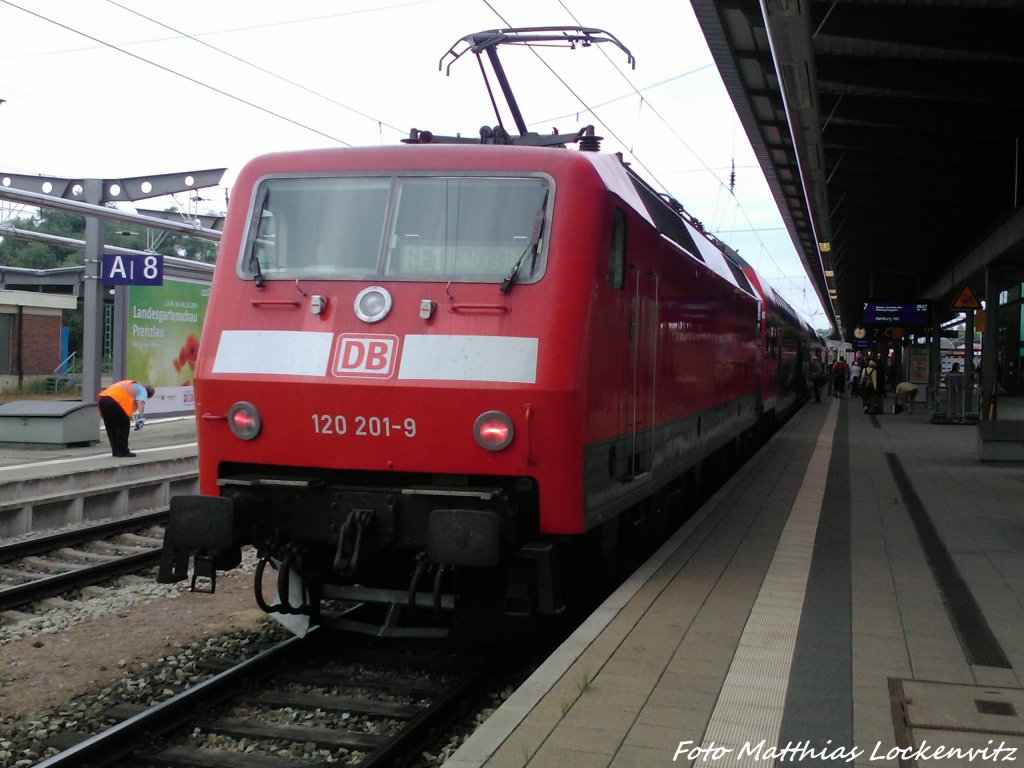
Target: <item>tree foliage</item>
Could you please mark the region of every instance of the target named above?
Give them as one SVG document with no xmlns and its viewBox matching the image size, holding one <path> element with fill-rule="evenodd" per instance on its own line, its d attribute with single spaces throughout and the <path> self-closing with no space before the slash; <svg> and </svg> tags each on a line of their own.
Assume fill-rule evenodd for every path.
<svg viewBox="0 0 1024 768">
<path fill-rule="evenodd" d="M 82 252 L 74 248 L 65 247 L 6 235 L 0 243 L 0 266 L 12 266 L 39 269 L 78 265 L 82 263 Z M 34 232 L 43 232 L 69 238 L 78 239 L 84 238 L 84 218 L 70 213 L 53 210 L 41 210 L 38 215 L 28 218 L 20 218 L 9 222 L 13 227 Z"/>
</svg>

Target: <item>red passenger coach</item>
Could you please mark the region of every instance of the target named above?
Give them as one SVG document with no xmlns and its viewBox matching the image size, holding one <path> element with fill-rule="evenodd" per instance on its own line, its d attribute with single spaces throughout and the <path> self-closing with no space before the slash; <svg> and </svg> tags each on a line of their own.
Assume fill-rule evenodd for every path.
<svg viewBox="0 0 1024 768">
<path fill-rule="evenodd" d="M 812 339 L 746 273 L 737 256 L 703 234 L 677 205 L 654 192 L 614 155 L 600 153 L 591 135 L 582 151 L 550 146 L 517 146 L 485 135 L 478 141 L 415 135 L 405 146 L 276 153 L 246 165 L 233 189 L 195 376 L 201 495 L 173 498 L 159 580 L 183 580 L 194 557 L 193 585 L 239 563 L 243 544 L 258 548 L 257 601 L 266 611 L 367 632 L 439 634 L 473 621 L 560 613 L 574 584 L 590 582 L 646 529 L 668 530 L 688 480 L 737 451 L 766 413 L 762 379 L 771 380 L 773 404 L 787 389 L 780 376 L 794 377 Z M 278 572 L 276 595 L 266 600 L 261 583 L 268 565 Z M 778 349 L 764 343 L 769 327 L 790 341 Z"/>
<path fill-rule="evenodd" d="M 743 271 L 752 287 L 762 300 L 761 340 L 763 349 L 761 379 L 762 412 L 765 419 L 773 422 L 789 415 L 807 398 L 807 383 L 810 377 L 809 366 L 811 354 L 816 351 L 821 359 L 825 359 L 825 346 L 812 327 L 747 264 L 734 253 L 733 258 L 742 264 Z"/>
</svg>

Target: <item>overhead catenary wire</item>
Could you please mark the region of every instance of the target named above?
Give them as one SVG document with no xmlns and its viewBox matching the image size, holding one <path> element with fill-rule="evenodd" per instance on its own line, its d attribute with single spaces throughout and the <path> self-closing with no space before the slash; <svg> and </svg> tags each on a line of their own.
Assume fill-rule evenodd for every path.
<svg viewBox="0 0 1024 768">
<path fill-rule="evenodd" d="M 9 0 L 0 0 L 4 4 L 83 37 L 175 76 L 181 78 L 233 100 L 241 103 L 267 114 L 285 121 L 295 126 L 316 134 L 345 146 L 352 146 L 349 142 L 250 101 L 151 60 L 58 21 L 39 13 L 21 6 Z"/>
<path fill-rule="evenodd" d="M 380 119 L 341 102 L 331 97 L 272 71 L 264 67 L 200 39 L 194 35 L 179 29 L 140 12 L 114 0 L 106 0 L 109 4 L 113 5 L 194 42 L 279 80 L 373 122 L 379 126 L 385 126 L 403 135 L 405 131 Z"/>
<path fill-rule="evenodd" d="M 336 19 L 342 17 L 392 10 L 412 6 L 435 3 L 442 0 L 410 0 L 405 2 L 365 9 L 358 9 L 337 13 L 288 19 L 258 24 L 252 24 L 241 26 L 229 27 L 196 34 L 200 36 L 244 32 Z M 13 54 L 0 54 L 0 60 L 49 56 L 56 54 L 71 53 L 92 50 L 96 50 L 96 46 Z M 176 39 L 172 37 L 161 37 L 135 41 L 132 44 L 143 44 L 164 42 Z"/>
<path fill-rule="evenodd" d="M 641 94 L 680 79 L 696 74 L 713 66 L 709 63 L 674 75 L 639 89 Z M 533 126 L 542 125 L 562 119 L 579 116 L 579 112 L 571 112 L 563 114 L 532 121 L 529 125 Z M 591 109 L 597 109 L 634 96 L 634 92 L 630 92 L 593 105 Z"/>
<path fill-rule="evenodd" d="M 647 105 L 650 110 L 670 131 L 680 142 L 706 169 L 721 184 L 726 184 L 703 159 L 648 100 Z M 599 49 L 616 71 L 626 82 L 635 94 L 643 98 L 642 93 L 624 72 L 614 62 L 603 49 Z M 562 7 L 576 23 L 581 24 L 575 14 L 568 8 L 563 0 L 558 0 Z M 659 181 L 659 185 L 666 189 L 663 184 Z"/>
</svg>

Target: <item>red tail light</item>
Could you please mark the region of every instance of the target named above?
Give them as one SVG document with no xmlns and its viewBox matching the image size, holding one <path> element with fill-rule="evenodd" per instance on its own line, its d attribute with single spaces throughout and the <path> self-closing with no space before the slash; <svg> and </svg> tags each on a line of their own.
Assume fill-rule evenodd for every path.
<svg viewBox="0 0 1024 768">
<path fill-rule="evenodd" d="M 228 413 L 228 423 L 231 430 L 238 438 L 245 440 L 251 440 L 259 434 L 261 427 L 261 419 L 258 411 L 254 405 L 248 402 L 240 401 L 232 406 Z"/>
<path fill-rule="evenodd" d="M 474 436 L 479 445 L 486 450 L 497 451 L 504 449 L 512 442 L 514 435 L 514 427 L 509 417 L 500 411 L 488 411 L 479 416 L 474 425 Z"/>
</svg>

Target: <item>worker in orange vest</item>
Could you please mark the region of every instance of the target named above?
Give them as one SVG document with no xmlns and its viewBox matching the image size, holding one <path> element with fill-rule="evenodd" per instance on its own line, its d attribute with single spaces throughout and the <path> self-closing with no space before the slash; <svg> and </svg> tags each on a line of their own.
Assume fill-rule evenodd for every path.
<svg viewBox="0 0 1024 768">
<path fill-rule="evenodd" d="M 146 400 L 155 394 L 155 389 L 151 386 L 141 384 L 133 380 L 122 380 L 106 388 L 100 393 L 98 401 L 99 411 L 105 425 L 113 457 L 135 457 L 136 453 L 129 452 L 128 445 L 131 417 L 135 416 L 135 430 L 142 429 L 145 422 L 144 413 Z"/>
</svg>

